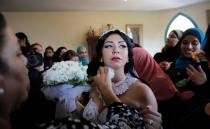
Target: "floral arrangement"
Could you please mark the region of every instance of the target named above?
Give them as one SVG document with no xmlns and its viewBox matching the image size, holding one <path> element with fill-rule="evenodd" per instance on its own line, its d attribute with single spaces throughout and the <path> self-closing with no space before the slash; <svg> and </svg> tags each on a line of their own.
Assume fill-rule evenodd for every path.
<svg viewBox="0 0 210 129">
<path fill-rule="evenodd" d="M 44 71 L 43 80 L 44 86 L 56 86 L 60 84 L 70 84 L 75 86 L 77 85 L 81 85 L 88 81 L 87 72 L 86 74 L 87 66 L 86 66 L 81 65 L 79 62 L 69 61 L 61 61 L 63 62 L 58 62 L 53 65 L 50 69 L 45 72 Z"/>
</svg>

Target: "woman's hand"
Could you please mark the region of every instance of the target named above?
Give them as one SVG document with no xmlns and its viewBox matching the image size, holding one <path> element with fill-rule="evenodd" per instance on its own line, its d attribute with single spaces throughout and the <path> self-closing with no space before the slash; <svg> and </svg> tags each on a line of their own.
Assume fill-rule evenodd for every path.
<svg viewBox="0 0 210 129">
<path fill-rule="evenodd" d="M 112 90 L 111 85 L 111 78 L 110 78 L 107 76 L 108 72 L 108 68 L 102 67 L 101 66 L 97 72 L 97 75 L 93 77 L 93 84 L 94 86 L 99 88 L 99 90 L 107 89 L 107 88 L 111 90 Z"/>
<path fill-rule="evenodd" d="M 82 111 L 84 108 L 83 102 L 83 98 L 81 96 L 77 96 L 75 100 L 76 101 L 77 109 L 75 109 L 79 112 L 83 112 Z"/>
<path fill-rule="evenodd" d="M 149 106 L 147 106 L 147 107 L 140 111 L 142 113 L 146 128 L 149 129 L 162 129 L 162 117 L 160 113 L 154 110 L 151 110 L 153 109 Z"/>
<path fill-rule="evenodd" d="M 100 67 L 98 71 L 97 70 L 97 75 L 93 77 L 93 82 L 92 84 L 99 89 L 100 92 L 104 100 L 108 105 L 114 102 L 120 102 L 120 100 L 115 94 L 112 89 L 111 82 L 111 78 L 107 75 L 108 71 L 108 69 L 104 67 Z"/>
<path fill-rule="evenodd" d="M 207 80 L 206 74 L 203 70 L 199 64 L 198 69 L 198 71 L 194 66 L 190 65 L 186 68 L 187 72 L 187 73 L 191 81 L 197 85 L 201 85 L 205 83 Z"/>
<path fill-rule="evenodd" d="M 164 71 L 169 69 L 172 63 L 172 62 L 163 61 L 159 63 L 159 65 Z"/>
</svg>

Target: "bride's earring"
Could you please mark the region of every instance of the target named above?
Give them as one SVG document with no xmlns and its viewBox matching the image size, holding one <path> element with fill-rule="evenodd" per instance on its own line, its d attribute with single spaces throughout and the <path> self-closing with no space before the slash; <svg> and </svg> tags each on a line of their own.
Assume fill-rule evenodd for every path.
<svg viewBox="0 0 210 129">
<path fill-rule="evenodd" d="M 102 57 L 100 60 L 101 64 L 103 61 Z"/>
<path fill-rule="evenodd" d="M 0 95 L 4 94 L 5 90 L 2 88 L 0 88 Z"/>
</svg>

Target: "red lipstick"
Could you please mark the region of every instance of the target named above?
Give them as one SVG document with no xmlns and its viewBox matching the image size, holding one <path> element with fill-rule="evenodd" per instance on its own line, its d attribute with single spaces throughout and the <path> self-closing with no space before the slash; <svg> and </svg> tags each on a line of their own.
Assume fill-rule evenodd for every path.
<svg viewBox="0 0 210 129">
<path fill-rule="evenodd" d="M 112 57 L 111 60 L 114 61 L 121 60 L 121 58 L 117 57 Z"/>
</svg>

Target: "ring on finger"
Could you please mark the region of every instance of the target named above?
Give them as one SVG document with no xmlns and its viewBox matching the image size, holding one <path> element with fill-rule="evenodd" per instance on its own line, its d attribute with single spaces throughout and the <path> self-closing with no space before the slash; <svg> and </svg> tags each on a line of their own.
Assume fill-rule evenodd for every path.
<svg viewBox="0 0 210 129">
<path fill-rule="evenodd" d="M 152 126 L 154 122 L 152 121 L 154 120 L 149 120 L 149 124 Z"/>
</svg>

